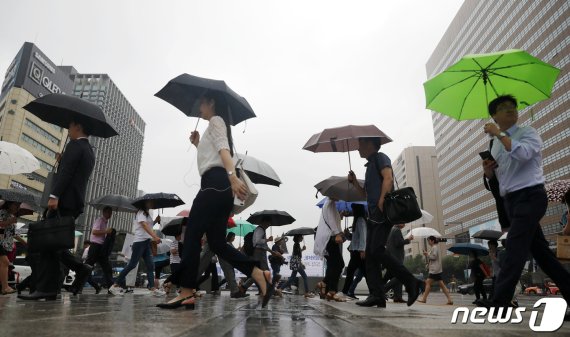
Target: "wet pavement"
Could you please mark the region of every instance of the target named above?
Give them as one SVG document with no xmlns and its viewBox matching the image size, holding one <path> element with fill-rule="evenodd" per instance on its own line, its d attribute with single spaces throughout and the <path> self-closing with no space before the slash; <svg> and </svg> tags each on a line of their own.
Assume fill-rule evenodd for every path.
<svg viewBox="0 0 570 337">
<path fill-rule="evenodd" d="M 85 294 L 74 297 L 66 293 L 58 301 L 32 303 L 18 300 L 15 295 L 0 297 L 0 336 L 218 336 L 269 336 L 273 337 L 300 336 L 322 337 L 329 336 L 424 336 L 477 336 L 533 336 L 537 334 L 529 329 L 530 309 L 539 297 L 519 298 L 521 305 L 529 308 L 523 315 L 523 322 L 519 324 L 450 324 L 453 311 L 457 306 L 467 306 L 474 309 L 472 296 L 453 295 L 454 306 L 445 305 L 445 297 L 440 293 L 431 294 L 427 304 L 418 303 L 411 307 L 401 304 L 389 303 L 386 309 L 357 307 L 353 302 L 340 303 L 323 301 L 317 298 L 307 299 L 301 296 L 289 295 L 271 301 L 267 309 L 261 309 L 257 304 L 257 298 L 253 295 L 246 299 L 231 299 L 226 291 L 220 296 L 205 295 L 199 300 L 194 311 L 180 310 L 166 311 L 153 307 L 165 299 L 151 296 L 145 290 L 136 290 L 135 294 L 128 294 L 122 297 L 115 297 L 105 294 L 96 295 L 87 289 Z M 570 322 L 565 322 L 560 330 L 545 335 L 570 336 Z"/>
</svg>

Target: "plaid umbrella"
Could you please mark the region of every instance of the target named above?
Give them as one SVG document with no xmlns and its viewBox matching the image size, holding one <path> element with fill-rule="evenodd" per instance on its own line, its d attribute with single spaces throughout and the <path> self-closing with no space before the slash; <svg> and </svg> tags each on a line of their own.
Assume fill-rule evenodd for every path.
<svg viewBox="0 0 570 337">
<path fill-rule="evenodd" d="M 560 202 L 563 200 L 563 196 L 570 190 L 570 179 L 565 180 L 557 180 L 546 184 L 545 187 L 548 198 L 548 201 L 553 202 Z"/>
</svg>

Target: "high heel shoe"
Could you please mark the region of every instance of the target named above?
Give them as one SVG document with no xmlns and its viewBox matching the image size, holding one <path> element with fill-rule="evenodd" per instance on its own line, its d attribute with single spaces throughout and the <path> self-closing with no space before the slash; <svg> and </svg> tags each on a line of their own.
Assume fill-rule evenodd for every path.
<svg viewBox="0 0 570 337">
<path fill-rule="evenodd" d="M 183 304 L 183 302 L 195 297 L 194 293 L 193 295 L 186 297 L 174 302 L 168 303 L 160 303 L 155 306 L 162 309 L 176 309 L 180 307 L 185 306 L 186 311 L 187 310 L 194 310 L 195 308 L 195 303 L 191 303 Z"/>
</svg>

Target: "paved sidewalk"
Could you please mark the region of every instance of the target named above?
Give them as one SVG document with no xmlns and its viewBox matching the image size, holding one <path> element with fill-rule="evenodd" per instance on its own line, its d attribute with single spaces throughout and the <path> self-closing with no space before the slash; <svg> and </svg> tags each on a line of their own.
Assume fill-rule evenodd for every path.
<svg viewBox="0 0 570 337">
<path fill-rule="evenodd" d="M 64 294 L 61 300 L 49 302 L 24 302 L 13 296 L 0 296 L 0 336 L 163 336 L 230 336 L 234 337 L 266 336 L 271 337 L 304 336 L 316 337 L 325 336 L 391 336 L 435 336 L 439 337 L 454 336 L 532 336 L 536 334 L 528 328 L 529 313 L 525 313 L 523 324 L 492 325 L 464 324 L 451 325 L 450 321 L 454 308 L 460 305 L 474 307 L 471 303 L 472 298 L 454 294 L 454 306 L 443 305 L 445 298 L 440 294 L 431 294 L 426 305 L 419 303 L 409 308 L 404 304 L 389 303 L 386 309 L 357 307 L 354 302 L 338 303 L 289 295 L 271 301 L 268 309 L 260 309 L 257 305 L 257 298 L 253 295 L 246 299 L 231 299 L 227 293 L 217 296 L 206 295 L 200 299 L 194 311 L 179 310 L 167 311 L 156 309 L 154 305 L 165 300 L 145 294 L 141 289 L 134 294 L 128 294 L 123 297 L 115 297 L 104 294 L 85 294 L 75 297 Z M 565 322 L 562 328 L 555 333 L 545 335 L 570 336 L 570 322 Z M 539 297 L 521 299 L 521 304 L 530 308 Z"/>
</svg>

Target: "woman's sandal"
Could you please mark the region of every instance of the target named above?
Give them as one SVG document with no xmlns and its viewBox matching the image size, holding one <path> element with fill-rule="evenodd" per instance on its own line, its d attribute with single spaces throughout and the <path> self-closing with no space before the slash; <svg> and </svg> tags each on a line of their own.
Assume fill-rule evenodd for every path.
<svg viewBox="0 0 570 337">
<path fill-rule="evenodd" d="M 195 308 L 195 294 L 188 296 L 176 301 L 169 303 L 161 303 L 156 305 L 156 307 L 163 309 L 176 309 L 183 306 L 188 310 L 194 310 Z M 190 303 L 182 303 L 189 300 L 191 299 L 194 298 L 194 302 Z"/>
<path fill-rule="evenodd" d="M 7 295 L 12 294 L 17 292 L 19 290 L 13 289 L 12 289 L 8 291 L 2 291 L 1 294 L 3 295 Z"/>
<path fill-rule="evenodd" d="M 326 297 L 327 301 L 344 302 L 348 301 L 346 299 L 346 298 L 340 296 L 335 292 L 328 292 L 327 294 L 326 292 Z"/>
</svg>

